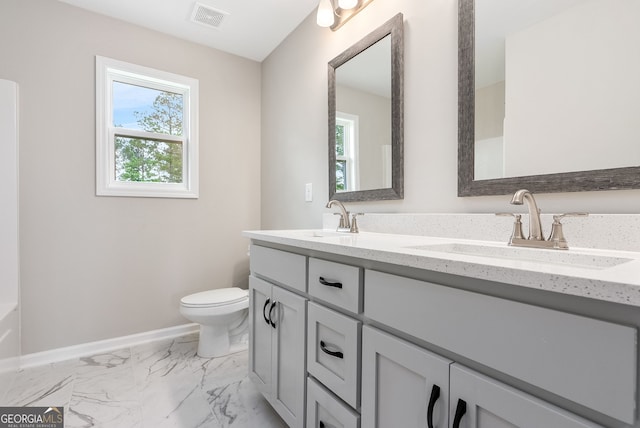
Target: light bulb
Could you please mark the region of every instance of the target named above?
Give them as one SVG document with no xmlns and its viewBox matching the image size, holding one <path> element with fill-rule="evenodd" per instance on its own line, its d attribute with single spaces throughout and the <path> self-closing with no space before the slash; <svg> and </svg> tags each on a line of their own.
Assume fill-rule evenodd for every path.
<svg viewBox="0 0 640 428">
<path fill-rule="evenodd" d="M 341 9 L 351 9 L 355 7 L 357 5 L 358 1 L 359 0 L 339 0 L 338 4 Z"/>
<path fill-rule="evenodd" d="M 320 0 L 317 12 L 317 25 L 324 27 L 330 27 L 334 22 L 334 14 L 333 7 L 330 0 Z"/>
</svg>

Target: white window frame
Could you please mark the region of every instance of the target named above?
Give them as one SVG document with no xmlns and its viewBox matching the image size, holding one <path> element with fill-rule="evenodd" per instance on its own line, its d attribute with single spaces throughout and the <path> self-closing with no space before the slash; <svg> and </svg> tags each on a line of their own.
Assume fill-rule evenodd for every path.
<svg viewBox="0 0 640 428">
<path fill-rule="evenodd" d="M 338 156 L 336 153 L 336 160 L 346 160 L 347 188 L 343 192 L 355 191 L 360 189 L 359 176 L 359 160 L 357 155 L 359 152 L 359 116 L 342 112 L 336 112 L 336 125 L 341 125 L 345 127 L 344 140 L 344 156 Z"/>
<path fill-rule="evenodd" d="M 171 198 L 199 198 L 198 140 L 198 80 L 192 78 L 99 56 L 96 56 L 96 194 L 100 196 L 158 197 Z M 183 136 L 175 136 L 113 126 L 113 94 L 112 90 L 114 81 L 175 93 L 183 94 Z M 159 183 L 118 181 L 115 177 L 115 135 L 128 137 L 181 142 L 183 153 L 183 171 L 182 183 Z"/>
</svg>

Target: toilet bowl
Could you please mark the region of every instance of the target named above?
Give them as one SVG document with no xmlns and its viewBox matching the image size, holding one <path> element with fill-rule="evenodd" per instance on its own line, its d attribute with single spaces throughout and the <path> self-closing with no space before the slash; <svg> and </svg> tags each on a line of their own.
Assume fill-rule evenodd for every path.
<svg viewBox="0 0 640 428">
<path fill-rule="evenodd" d="M 181 299 L 180 312 L 184 317 L 193 322 L 200 324 L 200 330 L 198 348 L 197 352 L 200 357 L 207 358 L 224 356 L 230 353 L 230 334 L 236 336 L 241 335 L 244 330 L 248 330 L 248 316 L 249 298 L 248 291 L 235 287 L 225 288 L 205 291 L 189 295 Z"/>
</svg>

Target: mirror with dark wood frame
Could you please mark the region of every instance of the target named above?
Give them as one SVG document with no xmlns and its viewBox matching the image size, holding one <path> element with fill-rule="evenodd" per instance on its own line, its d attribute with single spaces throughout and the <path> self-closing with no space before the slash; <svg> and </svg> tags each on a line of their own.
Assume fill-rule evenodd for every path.
<svg viewBox="0 0 640 428">
<path fill-rule="evenodd" d="M 637 101 L 640 94 L 640 57 L 634 54 L 640 41 L 640 8 L 637 1 L 533 0 L 518 2 L 507 0 L 459 0 L 458 141 L 458 196 L 510 194 L 522 187 L 537 193 L 567 192 L 640 188 L 640 123 L 637 119 Z"/>
<path fill-rule="evenodd" d="M 403 14 L 398 14 L 328 63 L 328 131 L 329 199 L 344 201 L 365 201 L 403 199 L 403 48 Z"/>
</svg>

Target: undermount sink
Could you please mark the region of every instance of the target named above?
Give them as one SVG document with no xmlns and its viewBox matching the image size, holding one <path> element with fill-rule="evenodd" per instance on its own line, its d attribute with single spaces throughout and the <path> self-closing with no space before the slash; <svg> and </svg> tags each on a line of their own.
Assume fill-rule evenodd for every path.
<svg viewBox="0 0 640 428">
<path fill-rule="evenodd" d="M 610 268 L 631 261 L 629 258 L 606 256 L 565 251 L 537 249 L 520 248 L 505 246 L 496 246 L 476 244 L 456 243 L 449 243 L 445 244 L 436 244 L 420 246 L 406 247 L 411 249 L 445 253 L 513 260 L 525 262 L 530 262 L 550 264 L 556 264 L 582 268 L 599 270 Z"/>
<path fill-rule="evenodd" d="M 346 237 L 351 238 L 349 237 L 357 236 L 357 234 L 352 234 L 348 232 L 339 232 L 334 230 L 322 229 L 317 230 L 304 230 L 296 231 L 304 238 L 321 238 Z"/>
</svg>

